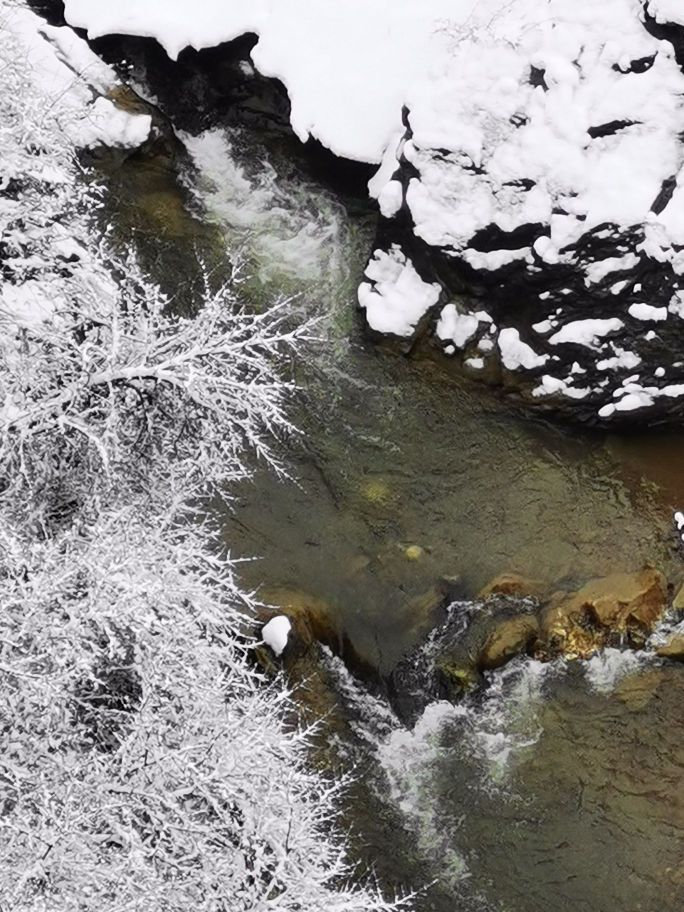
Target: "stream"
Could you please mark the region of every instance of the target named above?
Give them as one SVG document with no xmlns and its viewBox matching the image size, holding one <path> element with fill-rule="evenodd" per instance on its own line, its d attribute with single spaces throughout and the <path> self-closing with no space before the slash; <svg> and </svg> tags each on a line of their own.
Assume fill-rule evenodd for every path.
<svg viewBox="0 0 684 912">
<path fill-rule="evenodd" d="M 238 253 L 245 264 L 243 292 L 254 308 L 288 296 L 294 319 L 316 319 L 316 338 L 294 365 L 299 390 L 292 416 L 301 433 L 286 445 L 293 480 L 284 482 L 262 468 L 216 512 L 245 584 L 276 604 L 285 595 L 322 604 L 361 663 L 384 676 L 431 626 L 426 597 L 438 580 L 449 579 L 469 599 L 496 575 L 510 571 L 568 590 L 594 577 L 656 564 L 676 586 L 684 579 L 678 543 L 672 533 L 671 509 L 684 504 L 684 433 L 611 436 L 555 426 L 522 415 L 497 391 L 473 382 L 423 353 L 410 358 L 368 340 L 356 309 L 356 289 L 375 236 L 375 214 L 363 200 L 335 193 L 311 177 L 289 153 L 289 145 L 267 131 L 217 124 L 197 135 L 179 133 L 190 155 L 178 179 L 162 165 L 132 157 L 108 176 L 107 214 L 123 237 L 133 231 L 142 258 L 153 277 L 180 299 L 191 291 L 200 255 L 219 276 Z M 402 728 L 380 696 L 373 696 L 331 655 L 328 662 L 348 725 L 329 736 L 358 776 L 346 812 L 353 831 L 352 849 L 365 868 L 374 867 L 382 887 L 419 890 L 414 907 L 421 912 L 549 912 L 679 912 L 684 901 L 683 666 L 610 649 L 587 663 L 518 661 L 489 675 L 487 690 L 458 704 L 432 703 L 413 730 Z"/>
</svg>

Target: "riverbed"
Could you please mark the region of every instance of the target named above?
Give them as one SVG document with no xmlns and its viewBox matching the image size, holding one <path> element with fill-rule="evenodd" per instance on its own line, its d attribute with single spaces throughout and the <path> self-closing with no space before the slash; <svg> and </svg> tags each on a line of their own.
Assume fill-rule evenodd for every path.
<svg viewBox="0 0 684 912">
<path fill-rule="evenodd" d="M 551 587 L 571 589 L 590 578 L 655 564 L 675 586 L 682 581 L 681 555 L 671 522 L 672 509 L 684 503 L 684 434 L 605 435 L 554 425 L 521 413 L 499 391 L 468 379 L 429 353 L 409 356 L 369 340 L 356 307 L 356 289 L 375 236 L 375 213 L 364 200 L 332 192 L 289 156 L 289 145 L 270 133 L 219 123 L 198 135 L 180 134 L 189 156 L 177 173 L 144 160 L 127 162 L 109 179 L 108 215 L 123 234 L 133 232 L 145 264 L 181 306 L 195 288 L 200 259 L 219 281 L 239 258 L 243 265 L 245 300 L 256 309 L 286 297 L 293 320 L 315 320 L 313 340 L 290 367 L 300 387 L 291 413 L 300 433 L 281 445 L 291 473 L 288 481 L 256 464 L 253 479 L 216 510 L 226 543 L 246 585 L 268 601 L 286 597 L 313 600 L 329 614 L 355 657 L 382 677 L 431 625 L 429 593 L 445 579 L 467 599 L 502 572 L 515 572 Z M 353 724 L 337 746 L 362 776 L 348 806 L 355 853 L 367 865 L 376 861 L 382 884 L 420 890 L 413 905 L 421 912 L 455 910 L 673 912 L 681 908 L 684 879 L 684 756 L 681 745 L 683 667 L 617 651 L 599 660 L 544 665 L 526 660 L 490 675 L 486 692 L 459 705 L 433 704 L 412 732 L 399 725 L 386 705 L 338 666 L 339 706 Z"/>
</svg>

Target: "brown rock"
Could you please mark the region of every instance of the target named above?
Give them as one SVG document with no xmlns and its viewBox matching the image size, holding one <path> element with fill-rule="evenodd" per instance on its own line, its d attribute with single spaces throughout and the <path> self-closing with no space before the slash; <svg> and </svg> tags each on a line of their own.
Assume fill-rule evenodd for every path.
<svg viewBox="0 0 684 912">
<path fill-rule="evenodd" d="M 516 656 L 531 649 L 538 639 L 540 630 L 538 618 L 533 615 L 522 615 L 502 622 L 489 636 L 485 642 L 478 658 L 478 668 L 482 670 L 490 670 L 500 667 Z"/>
<path fill-rule="evenodd" d="M 676 634 L 666 643 L 657 649 L 657 655 L 661 657 L 672 659 L 678 661 L 684 661 L 684 634 Z"/>
<path fill-rule="evenodd" d="M 567 632 L 568 626 L 579 625 L 585 630 L 593 630 L 599 633 L 649 632 L 667 606 L 667 584 L 664 576 L 657 570 L 648 568 L 637 573 L 617 573 L 589 582 L 574 594 L 566 597 L 556 596 L 545 611 L 542 627 L 545 638 L 549 639 L 560 632 Z"/>
<path fill-rule="evenodd" d="M 684 584 L 679 589 L 674 598 L 672 604 L 672 608 L 676 611 L 680 611 L 684 610 Z"/>
<path fill-rule="evenodd" d="M 532 580 L 515 573 L 501 573 L 480 590 L 477 597 L 483 599 L 495 595 L 513 596 L 523 598 L 527 597 L 540 598 L 546 587 L 540 580 Z"/>
<path fill-rule="evenodd" d="M 260 595 L 268 607 L 259 612 L 260 620 L 265 621 L 278 614 L 285 614 L 290 620 L 293 628 L 288 645 L 288 653 L 294 647 L 298 653 L 305 651 L 315 642 L 320 642 L 339 652 L 340 635 L 330 606 L 324 601 L 303 591 L 288 587 L 272 587 L 261 590 Z"/>
</svg>

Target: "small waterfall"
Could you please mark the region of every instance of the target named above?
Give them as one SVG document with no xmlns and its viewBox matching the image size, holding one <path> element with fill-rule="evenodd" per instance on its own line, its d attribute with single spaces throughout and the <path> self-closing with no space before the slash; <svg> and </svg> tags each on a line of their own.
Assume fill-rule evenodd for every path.
<svg viewBox="0 0 684 912">
<path fill-rule="evenodd" d="M 333 195 L 292 173 L 292 165 L 287 166 L 287 176 L 280 175 L 272 162 L 275 155 L 255 147 L 254 138 L 244 137 L 238 129 L 212 128 L 197 136 L 180 134 L 196 168 L 196 174 L 187 176 L 188 183 L 210 218 L 218 222 L 224 231 L 229 249 L 242 251 L 264 285 L 294 285 L 291 291 L 313 296 L 315 292 L 334 295 L 349 282 L 349 260 L 347 253 L 349 228 L 344 207 Z"/>
</svg>

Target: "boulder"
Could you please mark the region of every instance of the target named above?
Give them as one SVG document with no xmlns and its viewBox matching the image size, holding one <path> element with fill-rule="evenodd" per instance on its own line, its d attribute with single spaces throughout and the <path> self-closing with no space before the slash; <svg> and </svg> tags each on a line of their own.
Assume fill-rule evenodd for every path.
<svg viewBox="0 0 684 912">
<path fill-rule="evenodd" d="M 589 582 L 573 593 L 558 591 L 542 606 L 538 599 L 523 597 L 516 590 L 530 589 L 530 582 L 509 574 L 499 577 L 484 589 L 491 593 L 474 601 L 454 600 L 444 609 L 445 621 L 431 630 L 396 666 L 387 681 L 388 694 L 398 716 L 409 725 L 414 724 L 429 703 L 439 699 L 457 700 L 486 681 L 486 675 L 519 656 L 531 656 L 544 661 L 560 656 L 567 658 L 588 658 L 607 645 L 619 645 L 641 649 L 668 606 L 668 589 L 665 576 L 653 567 L 633 573 L 617 573 Z M 680 635 L 658 651 L 659 655 L 684 660 L 684 635 Z"/>
<path fill-rule="evenodd" d="M 479 4 L 465 31 L 454 28 L 452 55 L 408 95 L 401 140 L 386 161 L 374 187 L 384 221 L 358 297 L 371 331 L 400 337 L 405 348 L 422 335 L 474 375 L 497 377 L 527 405 L 570 414 L 591 424 L 678 421 L 684 413 L 684 106 L 684 78 L 672 43 L 646 27 L 638 0 L 523 1 L 515 4 Z M 663 17 L 674 4 L 648 0 L 649 13 Z"/>
<path fill-rule="evenodd" d="M 539 625 L 536 613 L 540 605 L 533 600 L 497 595 L 482 601 L 453 600 L 444 610 L 445 618 L 441 624 L 429 631 L 420 643 L 405 655 L 393 670 L 387 682 L 388 694 L 397 715 L 411 726 L 428 704 L 436 700 L 456 700 L 483 682 L 483 671 L 499 667 L 519 653 L 528 651 L 536 641 Z"/>
<path fill-rule="evenodd" d="M 324 601 L 296 588 L 283 586 L 266 588 L 259 593 L 266 606 L 259 610 L 258 619 L 263 625 L 278 617 L 287 617 L 291 625 L 287 640 L 287 644 L 282 653 L 283 660 L 287 664 L 306 654 L 314 644 L 321 643 L 338 653 L 342 650 L 342 637 L 337 628 L 332 608 Z"/>
<path fill-rule="evenodd" d="M 642 645 L 667 607 L 667 583 L 662 573 L 652 568 L 647 568 L 637 573 L 619 573 L 591 581 L 574 594 L 559 594 L 553 598 L 542 614 L 541 625 L 541 638 L 551 652 L 586 657 L 613 639 L 627 639 L 635 645 Z"/>
<path fill-rule="evenodd" d="M 501 667 L 517 655 L 523 654 L 531 651 L 538 641 L 540 629 L 539 621 L 535 615 L 522 615 L 505 621 L 495 628 L 485 642 L 479 655 L 477 664 L 480 670 L 491 670 Z"/>
<path fill-rule="evenodd" d="M 509 572 L 498 575 L 480 590 L 477 597 L 484 599 L 494 595 L 503 595 L 510 596 L 540 598 L 546 588 L 544 583 L 538 580 L 532 580 L 513 572 Z"/>
</svg>

